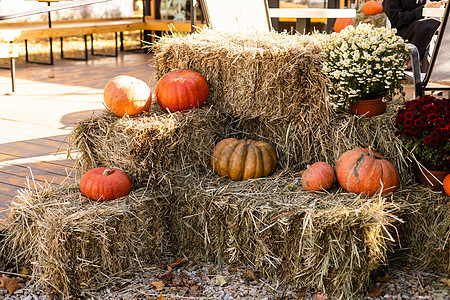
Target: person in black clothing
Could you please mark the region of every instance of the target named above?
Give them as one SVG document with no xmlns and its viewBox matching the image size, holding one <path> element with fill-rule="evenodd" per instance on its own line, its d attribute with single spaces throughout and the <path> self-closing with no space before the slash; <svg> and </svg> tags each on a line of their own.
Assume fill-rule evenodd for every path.
<svg viewBox="0 0 450 300">
<path fill-rule="evenodd" d="M 428 67 L 428 62 L 426 58 L 428 46 L 433 36 L 441 24 L 438 20 L 430 18 L 424 18 L 422 15 L 422 11 L 424 7 L 442 7 L 447 1 L 430 2 L 426 3 L 426 0 L 384 0 L 382 4 L 385 13 L 391 23 L 392 27 L 397 29 L 397 34 L 409 42 L 415 45 L 418 49 L 421 61 L 422 68 L 425 72 Z"/>
</svg>

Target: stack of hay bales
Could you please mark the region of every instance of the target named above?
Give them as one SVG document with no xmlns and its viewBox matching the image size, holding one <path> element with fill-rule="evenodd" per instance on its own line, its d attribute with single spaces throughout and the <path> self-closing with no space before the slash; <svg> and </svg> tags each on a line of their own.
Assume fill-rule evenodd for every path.
<svg viewBox="0 0 450 300">
<path fill-rule="evenodd" d="M 339 297 L 347 298 L 363 292 L 371 271 L 386 260 L 386 250 L 394 243 L 389 231 L 409 194 L 402 190 L 386 197 L 365 198 L 336 189 L 329 193 L 312 193 L 301 190 L 298 171 L 317 161 L 327 161 L 333 165 L 343 152 L 356 147 L 371 146 L 395 164 L 403 177 L 402 187 L 408 184 L 408 165 L 403 156 L 401 144 L 394 134 L 395 103 L 390 103 L 388 112 L 382 116 L 366 118 L 343 112 L 335 113 L 327 101 L 326 92 L 327 75 L 322 73 L 320 47 L 324 35 L 289 35 L 273 33 L 244 33 L 236 35 L 206 30 L 194 35 L 163 38 L 154 47 L 158 77 L 172 70 L 186 68 L 199 72 L 207 78 L 211 90 L 209 102 L 201 108 L 169 114 L 154 104 L 149 111 L 138 116 L 119 118 L 109 112 L 80 121 L 70 137 L 71 145 L 81 151 L 79 169 L 84 170 L 99 166 L 119 167 L 133 178 L 135 188 L 150 187 L 155 189 L 141 194 L 153 204 L 148 213 L 164 215 L 173 249 L 191 258 L 198 258 L 244 266 L 285 283 L 326 291 Z M 277 150 L 279 170 L 271 177 L 235 182 L 212 173 L 209 161 L 214 145 L 226 137 L 250 138 L 267 141 Z M 34 196 L 28 195 L 11 228 L 11 240 L 21 240 L 20 235 L 28 229 L 26 215 L 32 215 L 35 233 L 44 243 L 53 241 L 54 235 L 47 234 L 46 227 L 55 228 L 47 219 L 41 205 L 34 205 Z M 60 244 L 57 255 L 52 256 L 55 265 L 67 264 L 61 255 L 85 251 L 72 243 L 77 237 Z M 75 281 L 84 287 L 90 284 L 95 276 L 79 278 L 65 270 L 59 289 L 68 292 Z M 25 261 L 33 261 L 40 274 L 57 274 L 48 268 L 48 262 L 40 259 L 44 256 L 25 251 L 22 257 Z M 73 214 L 63 206 L 77 206 L 63 198 L 52 205 L 44 206 L 56 210 L 48 216 L 63 214 L 70 220 Z M 117 252 L 112 252 L 107 261 L 91 260 L 103 269 L 109 269 Z M 74 231 L 72 226 L 60 226 L 59 232 L 89 233 L 87 227 Z M 88 244 L 98 243 L 98 233 L 80 236 Z M 150 232 L 139 231 L 140 226 L 134 225 L 133 230 L 142 238 Z M 12 249 L 23 249 L 34 244 L 13 244 Z M 110 220 L 109 216 L 97 215 L 99 224 Z M 64 195 L 78 198 L 77 191 L 66 191 Z M 69 264 L 74 269 L 83 265 L 70 259 Z M 125 255 L 128 266 L 133 267 L 131 256 Z M 136 249 L 128 253 L 144 255 Z M 52 192 L 48 199 L 58 198 Z M 120 234 L 117 239 L 128 239 Z"/>
<path fill-rule="evenodd" d="M 163 219 L 166 214 L 165 210 L 167 206 L 150 191 L 136 190 L 118 201 L 104 202 L 91 201 L 82 195 L 78 187 L 65 185 L 55 188 L 49 185 L 37 190 L 31 188 L 22 190 L 16 198 L 11 209 L 11 215 L 6 225 L 6 230 L 1 253 L 4 260 L 20 264 L 26 263 L 32 270 L 32 278 L 39 286 L 52 288 L 64 295 L 78 295 L 83 291 L 95 290 L 110 280 L 111 276 L 119 276 L 128 273 L 130 269 L 137 269 L 144 264 L 158 262 L 159 258 L 167 252 L 167 230 Z"/>
</svg>

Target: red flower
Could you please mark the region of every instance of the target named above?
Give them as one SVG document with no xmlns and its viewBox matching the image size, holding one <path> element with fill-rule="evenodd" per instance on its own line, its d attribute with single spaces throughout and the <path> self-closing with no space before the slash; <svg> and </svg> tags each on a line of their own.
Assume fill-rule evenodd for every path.
<svg viewBox="0 0 450 300">
<path fill-rule="evenodd" d="M 414 121 L 414 125 L 420 128 L 422 127 L 424 123 L 423 122 L 421 119 L 417 119 Z"/>
<path fill-rule="evenodd" d="M 408 118 L 408 120 L 407 118 L 404 122 L 404 126 L 408 128 L 412 127 L 413 125 L 413 120 Z"/>
<path fill-rule="evenodd" d="M 422 106 L 421 105 L 420 103 L 415 103 L 412 105 L 412 109 L 418 111 L 416 110 L 420 110 Z"/>
<path fill-rule="evenodd" d="M 404 114 L 404 118 L 407 119 L 412 119 L 413 117 L 413 113 L 409 111 L 408 111 Z"/>
<path fill-rule="evenodd" d="M 403 133 L 404 136 L 407 137 L 412 137 L 414 135 L 411 129 L 406 129 Z"/>
<path fill-rule="evenodd" d="M 435 105 L 431 104 L 431 105 L 426 106 L 426 108 L 429 114 L 430 113 L 436 112 L 436 108 Z"/>
<path fill-rule="evenodd" d="M 428 114 L 428 119 L 432 121 L 433 120 L 437 118 L 439 116 L 435 113 L 432 113 Z"/>
<path fill-rule="evenodd" d="M 445 124 L 442 119 L 443 118 L 437 117 L 437 118 L 433 120 L 435 121 L 433 121 L 436 126 L 438 126 L 439 129 L 441 125 L 445 125 Z"/>
<path fill-rule="evenodd" d="M 430 147 L 432 139 L 431 136 L 428 135 L 424 137 L 423 141 L 425 145 L 429 145 Z"/>
</svg>

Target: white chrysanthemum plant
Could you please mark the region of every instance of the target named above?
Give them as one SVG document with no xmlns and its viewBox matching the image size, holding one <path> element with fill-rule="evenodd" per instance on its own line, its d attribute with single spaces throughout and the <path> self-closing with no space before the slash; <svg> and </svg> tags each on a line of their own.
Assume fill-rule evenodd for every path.
<svg viewBox="0 0 450 300">
<path fill-rule="evenodd" d="M 331 103 L 339 107 L 361 100 L 366 100 L 384 97 L 385 101 L 387 97 L 397 94 L 404 94 L 403 89 L 400 83 L 404 76 L 405 63 L 409 56 L 409 45 L 401 37 L 396 35 L 396 30 L 384 27 L 376 28 L 370 24 L 361 23 L 356 27 L 348 26 L 339 33 L 332 33 L 325 43 L 324 51 L 324 72 L 329 75 L 329 83 L 328 90 Z"/>
</svg>

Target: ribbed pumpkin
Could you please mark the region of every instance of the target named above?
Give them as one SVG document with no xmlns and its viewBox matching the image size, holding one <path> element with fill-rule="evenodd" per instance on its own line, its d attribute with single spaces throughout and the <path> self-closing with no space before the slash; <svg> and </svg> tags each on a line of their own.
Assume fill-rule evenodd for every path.
<svg viewBox="0 0 450 300">
<path fill-rule="evenodd" d="M 304 190 L 309 191 L 319 191 L 326 190 L 330 189 L 333 183 L 334 179 L 334 170 L 332 166 L 325 162 L 316 162 L 305 170 L 302 175 L 302 186 Z"/>
<path fill-rule="evenodd" d="M 181 111 L 201 106 L 209 99 L 209 88 L 205 77 L 201 74 L 192 70 L 180 69 L 168 73 L 159 79 L 155 87 L 155 93 L 157 101 L 160 107 L 171 112 Z"/>
<path fill-rule="evenodd" d="M 449 197 L 450 195 L 450 174 L 449 174 L 444 178 L 443 183 L 443 187 L 445 192 Z"/>
<path fill-rule="evenodd" d="M 335 20 L 334 27 L 334 31 L 338 33 L 346 27 L 350 25 L 353 25 L 354 21 L 354 19 L 352 18 L 338 18 Z"/>
<path fill-rule="evenodd" d="M 228 138 L 219 142 L 214 149 L 211 158 L 212 169 L 220 175 L 225 177 L 227 176 L 233 180 L 243 180 L 251 178 L 257 178 L 271 175 L 275 171 L 277 164 L 276 154 L 271 145 L 263 141 L 245 140 L 238 140 L 234 138 Z"/>
<path fill-rule="evenodd" d="M 368 1 L 364 3 L 361 9 L 364 14 L 367 15 L 375 15 L 380 13 L 383 11 L 383 7 L 381 3 L 377 1 Z"/>
<path fill-rule="evenodd" d="M 340 185 L 344 190 L 358 194 L 362 193 L 368 196 L 372 196 L 383 187 L 382 195 L 395 191 L 398 188 L 400 179 L 397 168 L 380 154 L 368 148 L 356 148 L 343 153 L 335 164 L 335 170 L 337 179 Z"/>
<path fill-rule="evenodd" d="M 128 175 L 123 170 L 112 168 L 98 167 L 90 170 L 83 175 L 80 181 L 79 187 L 83 195 L 93 200 L 102 201 L 113 200 L 128 195 L 131 189 L 131 181 Z"/>
<path fill-rule="evenodd" d="M 132 116 L 148 110 L 151 104 L 151 91 L 147 84 L 141 80 L 127 75 L 121 75 L 113 78 L 107 83 L 104 89 L 103 96 L 105 105 L 115 114 L 120 117 L 127 115 Z"/>
</svg>

